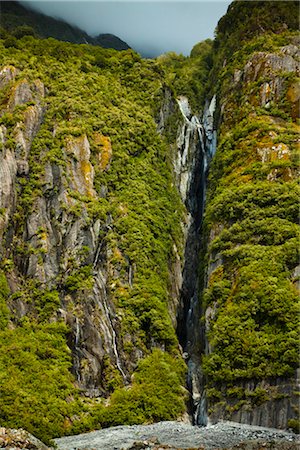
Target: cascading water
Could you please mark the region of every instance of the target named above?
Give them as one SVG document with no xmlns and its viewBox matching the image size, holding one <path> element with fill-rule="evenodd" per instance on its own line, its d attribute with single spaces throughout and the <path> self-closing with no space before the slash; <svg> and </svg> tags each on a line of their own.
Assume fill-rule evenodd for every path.
<svg viewBox="0 0 300 450">
<path fill-rule="evenodd" d="M 110 309 L 107 300 L 106 284 L 103 276 L 101 272 L 102 271 L 98 271 L 98 275 L 95 279 L 96 282 L 94 288 L 96 294 L 95 297 L 97 300 L 98 305 L 100 309 L 104 314 L 107 320 L 107 336 L 109 336 L 111 341 L 111 347 L 113 351 L 115 357 L 116 365 L 123 378 L 126 383 L 127 379 L 126 375 L 121 366 L 121 362 L 118 351 L 117 344 L 117 339 L 115 330 L 112 318 L 114 313 Z M 101 293 L 101 295 L 98 294 Z"/>
<path fill-rule="evenodd" d="M 214 131 L 213 116 L 217 100 L 214 96 L 211 102 L 206 104 L 202 124 L 197 116 L 192 116 L 187 97 L 179 97 L 177 101 L 184 120 L 177 142 L 178 151 L 175 163 L 175 172 L 177 176 L 177 185 L 182 199 L 186 206 L 188 214 L 188 220 L 185 228 L 186 238 L 185 256 L 181 294 L 181 309 L 178 316 L 178 325 L 177 330 L 180 342 L 183 348 L 188 367 L 188 387 L 191 393 L 192 401 L 191 407 L 194 425 L 204 426 L 208 423 L 203 373 L 201 367 L 201 355 L 204 351 L 205 342 L 204 331 L 200 326 L 201 311 L 198 296 L 198 261 L 200 245 L 200 228 L 204 211 L 207 173 L 210 162 L 215 152 L 216 146 L 216 131 Z"/>
</svg>

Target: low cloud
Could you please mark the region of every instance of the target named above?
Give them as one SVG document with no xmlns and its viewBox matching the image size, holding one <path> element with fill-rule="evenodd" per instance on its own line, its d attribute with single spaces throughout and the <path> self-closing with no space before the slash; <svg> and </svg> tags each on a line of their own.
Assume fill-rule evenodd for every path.
<svg viewBox="0 0 300 450">
<path fill-rule="evenodd" d="M 144 56 L 157 56 L 162 53 L 173 51 L 187 55 L 196 43 L 207 38 L 212 38 L 218 21 L 226 11 L 230 1 L 162 1 L 132 1 L 120 0 L 115 1 L 25 1 L 21 3 L 46 14 L 66 21 L 81 28 L 93 36 L 103 33 L 110 33 L 115 34 Z"/>
</svg>

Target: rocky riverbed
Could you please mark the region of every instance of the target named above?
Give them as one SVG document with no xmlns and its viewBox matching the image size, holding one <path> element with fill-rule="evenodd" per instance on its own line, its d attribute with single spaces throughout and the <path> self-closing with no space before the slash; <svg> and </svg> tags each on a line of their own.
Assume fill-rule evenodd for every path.
<svg viewBox="0 0 300 450">
<path fill-rule="evenodd" d="M 75 436 L 66 437 L 55 440 L 59 450 L 150 450 L 169 449 L 173 450 L 186 449 L 199 449 L 203 450 L 222 449 L 265 450 L 299 450 L 300 446 L 298 436 L 289 432 L 273 429 L 228 422 L 222 422 L 206 427 L 195 427 L 189 424 L 178 422 L 161 422 L 156 424 L 143 426 L 139 425 L 129 426 L 120 426 L 101 430 Z"/>
</svg>

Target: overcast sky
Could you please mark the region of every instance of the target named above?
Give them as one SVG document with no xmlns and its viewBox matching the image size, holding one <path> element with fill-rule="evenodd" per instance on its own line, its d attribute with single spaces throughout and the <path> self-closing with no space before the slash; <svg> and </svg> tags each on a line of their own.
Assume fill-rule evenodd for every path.
<svg viewBox="0 0 300 450">
<path fill-rule="evenodd" d="M 69 0 L 51 1 L 44 0 L 40 1 L 28 1 L 22 2 L 39 11 L 57 18 L 61 18 L 70 23 L 78 26 L 93 36 L 102 33 L 110 33 L 115 34 L 144 56 L 157 56 L 162 53 L 172 51 L 188 55 L 196 43 L 207 38 L 213 38 L 215 28 L 219 19 L 226 13 L 227 8 L 231 1 L 227 0 L 205 0 L 207 1 L 197 0 L 192 1 L 186 0 L 149 1 L 145 0 L 133 1 L 121 0 L 101 1 L 97 0 L 91 1 L 75 1 Z"/>
</svg>

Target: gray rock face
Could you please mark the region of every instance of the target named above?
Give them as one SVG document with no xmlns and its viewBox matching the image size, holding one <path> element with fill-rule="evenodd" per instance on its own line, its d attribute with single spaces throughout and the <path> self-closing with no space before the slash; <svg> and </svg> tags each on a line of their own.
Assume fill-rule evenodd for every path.
<svg viewBox="0 0 300 450">
<path fill-rule="evenodd" d="M 230 412 L 230 406 L 234 406 L 234 402 L 228 401 L 227 408 L 222 405 L 215 407 L 213 413 L 209 416 L 212 423 L 218 422 L 220 419 L 225 420 L 231 420 L 246 424 L 263 426 L 268 427 L 271 423 L 273 427 L 280 429 L 286 429 L 289 419 L 294 416 L 298 407 L 299 381 L 296 377 L 293 379 L 283 379 L 265 380 L 258 382 L 254 380 L 242 383 L 239 386 L 245 391 L 254 393 L 255 390 L 259 388 L 265 391 L 269 399 L 267 399 L 260 404 L 253 406 L 250 401 L 246 402 L 235 411 Z"/>
<path fill-rule="evenodd" d="M 192 449 L 202 449 L 206 450 L 219 449 L 227 449 L 235 445 L 244 445 L 246 446 L 237 448 L 258 449 L 257 443 L 249 444 L 244 443 L 247 441 L 259 440 L 261 448 L 271 448 L 274 450 L 297 449 L 297 436 L 291 433 L 259 427 L 254 427 L 238 424 L 231 422 L 225 422 L 207 427 L 194 427 L 188 424 L 177 422 L 161 422 L 153 425 L 143 426 L 131 426 L 127 427 L 123 426 L 115 427 L 81 435 L 66 437 L 55 440 L 59 450 L 82 450 L 86 449 L 101 450 L 122 450 L 150 448 Z M 273 444 L 273 447 L 267 446 L 268 442 Z M 273 441 L 277 441 L 276 445 Z"/>
<path fill-rule="evenodd" d="M 94 182 L 94 169 L 90 161 L 90 146 L 86 135 L 66 138 L 63 167 L 47 158 L 47 149 L 42 149 L 40 165 L 42 176 L 42 185 L 39 194 L 34 196 L 34 203 L 21 219 L 15 214 L 22 190 L 19 183 L 19 176 L 27 183 L 33 169 L 31 156 L 33 140 L 37 134 L 43 121 L 45 112 L 43 100 L 47 93 L 40 79 L 30 83 L 25 79 L 14 82 L 17 71 L 14 67 L 6 66 L 0 72 L 0 87 L 9 91 L 6 111 L 13 111 L 17 105 L 25 105 L 22 121 L 17 123 L 13 132 L 13 144 L 9 144 L 6 127 L 0 126 L 0 209 L 0 256 L 15 260 L 15 269 L 9 276 L 12 292 L 20 290 L 20 277 L 36 279 L 44 289 L 58 289 L 60 293 L 61 308 L 50 320 L 64 319 L 71 329 L 69 344 L 73 354 L 73 370 L 79 386 L 89 395 L 98 395 L 106 390 L 101 383 L 104 367 L 103 361 L 104 355 L 120 373 L 123 379 L 127 379 L 119 353 L 118 330 L 119 326 L 115 311 L 107 293 L 107 277 L 108 269 L 106 261 L 107 249 L 103 239 L 109 225 L 109 219 L 102 221 L 90 217 L 88 210 L 88 203 L 80 198 L 95 199 Z M 78 274 L 87 266 L 92 268 L 89 276 L 83 281 L 80 289 L 72 290 L 68 276 Z M 20 298 L 13 305 L 17 317 L 21 317 L 30 310 L 30 306 Z M 23 257 L 14 258 L 13 253 L 15 243 L 23 245 L 26 250 Z M 61 288 L 69 284 L 70 288 Z"/>
<path fill-rule="evenodd" d="M 43 450 L 51 450 L 39 440 L 32 435 L 26 431 L 22 429 L 14 429 L 0 428 L 0 449 L 6 449 L 15 450 L 20 449 Z"/>
<path fill-rule="evenodd" d="M 162 103 L 157 119 L 156 117 L 157 127 L 157 133 L 161 133 L 166 130 L 168 123 L 168 121 L 172 115 L 173 115 L 176 110 L 176 105 L 174 101 L 173 96 L 170 90 L 166 88 L 163 93 L 162 99 Z"/>
<path fill-rule="evenodd" d="M 259 52 L 253 54 L 245 65 L 243 69 L 234 71 L 232 82 L 232 87 L 234 90 L 239 89 L 244 85 L 261 80 L 266 80 L 261 82 L 260 93 L 258 99 L 254 96 L 250 96 L 244 100 L 256 106 L 260 106 L 268 109 L 273 106 L 286 95 L 286 79 L 284 74 L 291 73 L 299 74 L 300 68 L 300 55 L 298 38 L 296 38 L 292 43 L 281 48 L 277 53 Z M 299 83 L 294 83 L 287 94 L 288 100 L 292 106 L 292 116 L 296 118 L 299 110 Z M 223 120 L 227 119 L 227 113 L 226 109 L 227 103 L 227 99 L 220 99 L 220 103 Z"/>
<path fill-rule="evenodd" d="M 10 82 L 14 80 L 18 72 L 16 68 L 12 66 L 4 66 L 0 71 L 0 89 L 2 89 L 7 86 Z"/>
<path fill-rule="evenodd" d="M 272 74 L 280 71 L 285 72 L 298 72 L 300 68 L 300 53 L 299 48 L 295 45 L 289 45 L 281 48 L 281 54 L 259 52 L 253 55 L 253 56 L 246 65 L 244 69 L 243 81 L 253 81 L 263 74 Z"/>
</svg>

